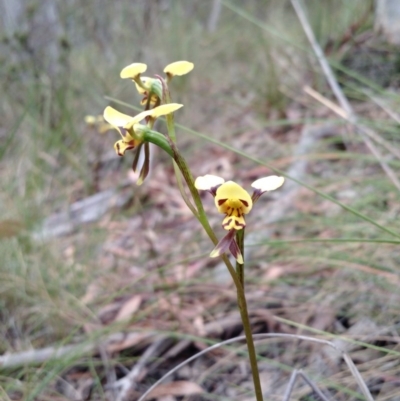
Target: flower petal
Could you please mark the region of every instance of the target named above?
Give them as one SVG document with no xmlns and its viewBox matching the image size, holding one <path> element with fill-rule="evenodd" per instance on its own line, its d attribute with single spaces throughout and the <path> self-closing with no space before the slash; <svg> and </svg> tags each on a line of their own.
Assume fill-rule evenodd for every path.
<svg viewBox="0 0 400 401">
<path fill-rule="evenodd" d="M 265 177 L 257 180 L 252 183 L 251 186 L 262 193 L 269 191 L 275 190 L 283 185 L 284 181 L 284 177 L 274 175 L 272 176 Z"/>
<path fill-rule="evenodd" d="M 219 256 L 230 251 L 231 253 L 240 264 L 244 263 L 242 254 L 235 240 L 235 230 L 230 230 L 219 242 L 210 254 L 210 257 L 214 258 Z"/>
<path fill-rule="evenodd" d="M 119 129 L 118 127 L 125 127 L 131 123 L 133 119 L 134 118 L 125 114 L 121 113 L 110 106 L 108 106 L 104 111 L 103 115 L 105 120 L 110 124 L 116 128 Z"/>
<path fill-rule="evenodd" d="M 133 149 L 137 146 L 136 145 L 135 141 L 127 142 L 126 142 L 123 140 L 119 140 L 114 144 L 114 148 L 116 152 L 119 156 L 123 156 L 126 150 Z"/>
<path fill-rule="evenodd" d="M 121 74 L 120 72 L 120 77 L 124 79 L 129 78 L 133 79 L 134 78 L 147 70 L 147 65 L 142 63 L 133 63 L 122 69 Z"/>
<path fill-rule="evenodd" d="M 142 167 L 140 173 L 140 175 L 136 183 L 136 185 L 141 186 L 144 181 L 148 175 L 150 168 L 150 152 L 149 143 L 144 143 L 144 159 Z"/>
<path fill-rule="evenodd" d="M 183 107 L 183 104 L 171 103 L 163 105 L 162 105 L 155 108 L 151 110 L 151 115 L 154 119 L 155 118 L 169 114 Z"/>
<path fill-rule="evenodd" d="M 152 116 L 153 112 L 153 108 L 152 110 L 146 110 L 138 114 L 134 117 L 132 119 L 129 123 L 129 128 L 133 126 L 133 125 L 138 123 L 144 119 L 148 116 Z"/>
<path fill-rule="evenodd" d="M 170 64 L 165 67 L 164 70 L 165 73 L 174 76 L 181 76 L 186 74 L 190 72 L 194 68 L 194 64 L 190 62 L 186 61 L 178 61 Z"/>
<path fill-rule="evenodd" d="M 204 175 L 206 176 L 201 176 L 196 178 L 195 182 L 194 186 L 195 185 L 196 189 L 201 190 L 205 190 L 212 191 L 214 188 L 214 197 L 216 188 L 225 182 L 225 180 L 221 177 L 213 175 Z"/>
<path fill-rule="evenodd" d="M 210 257 L 214 258 L 219 256 L 228 251 L 230 246 L 231 242 L 234 241 L 235 235 L 235 230 L 230 230 L 218 243 L 210 254 Z"/>
<path fill-rule="evenodd" d="M 243 264 L 244 264 L 244 262 L 242 254 L 238 245 L 235 239 L 230 243 L 229 249 L 232 255 L 234 256 L 238 263 Z"/>
</svg>

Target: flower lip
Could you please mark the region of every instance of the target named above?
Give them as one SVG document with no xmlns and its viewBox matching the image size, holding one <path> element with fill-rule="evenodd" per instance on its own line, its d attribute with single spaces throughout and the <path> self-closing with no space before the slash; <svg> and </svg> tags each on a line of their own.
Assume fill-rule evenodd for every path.
<svg viewBox="0 0 400 401">
<path fill-rule="evenodd" d="M 194 64 L 190 62 L 186 61 L 177 61 L 167 65 L 164 69 L 164 73 L 174 76 L 181 76 L 186 74 L 190 72 L 194 68 Z"/>
<path fill-rule="evenodd" d="M 248 192 L 235 182 L 231 181 L 227 181 L 218 188 L 216 192 L 215 203 L 217 208 L 220 213 L 225 213 L 231 209 L 235 209 L 241 214 L 245 214 L 249 213 L 252 208 L 252 200 Z"/>
<path fill-rule="evenodd" d="M 129 65 L 122 69 L 120 73 L 120 77 L 123 79 L 130 78 L 132 79 L 136 77 L 147 70 L 147 65 L 142 63 L 134 63 Z"/>
<path fill-rule="evenodd" d="M 228 181 L 217 188 L 215 199 L 215 205 L 219 212 L 226 215 L 222 223 L 223 228 L 226 230 L 242 230 L 246 225 L 244 217 L 245 214 L 249 213 L 253 205 L 252 199 L 248 192 L 239 185 L 232 181 Z"/>
</svg>

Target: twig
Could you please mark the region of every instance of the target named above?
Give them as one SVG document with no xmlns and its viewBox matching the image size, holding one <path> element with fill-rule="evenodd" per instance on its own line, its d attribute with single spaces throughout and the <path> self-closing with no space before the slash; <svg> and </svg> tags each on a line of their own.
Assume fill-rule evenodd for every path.
<svg viewBox="0 0 400 401">
<path fill-rule="evenodd" d="M 149 359 L 155 355 L 162 346 L 167 337 L 161 336 L 150 345 L 142 355 L 139 360 L 128 374 L 120 380 L 116 381 L 112 387 L 115 388 L 119 389 L 118 396 L 116 397 L 116 401 L 124 401 L 131 388 L 135 385 L 135 381 L 143 370 Z"/>
<path fill-rule="evenodd" d="M 292 373 L 289 383 L 289 384 L 283 398 L 283 401 L 289 401 L 289 398 L 293 390 L 294 385 L 298 376 L 302 377 L 303 379 L 312 389 L 323 401 L 329 401 L 329 400 L 321 391 L 315 384 L 302 370 L 299 370 L 295 369 Z"/>
<path fill-rule="evenodd" d="M 354 126 L 368 148 L 378 161 L 385 172 L 399 191 L 400 191 L 400 182 L 393 171 L 383 159 L 379 151 L 365 133 L 366 127 L 359 123 L 358 119 L 351 106 L 348 100 L 341 89 L 336 79 L 324 54 L 315 37 L 308 20 L 302 4 L 300 0 L 290 0 L 294 8 L 306 35 L 321 66 L 323 72 L 334 94 L 342 108 L 346 113 L 347 117 L 346 119 Z"/>
<path fill-rule="evenodd" d="M 67 356 L 71 358 L 76 355 L 80 355 L 93 352 L 96 348 L 96 344 L 79 344 L 77 345 L 70 345 L 59 347 L 49 347 L 37 350 L 33 350 L 12 354 L 8 354 L 0 356 L 0 368 L 13 368 L 24 365 L 39 364 L 51 359 L 58 359 Z"/>
<path fill-rule="evenodd" d="M 68 345 L 57 347 L 48 347 L 40 349 L 35 349 L 18 353 L 1 355 L 0 358 L 0 369 L 4 369 L 15 368 L 21 366 L 40 364 L 51 359 L 59 359 L 65 357 L 67 357 L 71 359 L 86 354 L 93 353 L 101 347 L 105 350 L 113 350 L 113 344 L 124 341 L 127 336 L 137 336 L 138 341 L 155 335 L 153 332 L 143 333 L 137 332 L 139 333 L 115 333 L 111 335 L 99 344 L 99 341 L 95 341 L 88 343 L 82 343 L 74 345 Z"/>
</svg>

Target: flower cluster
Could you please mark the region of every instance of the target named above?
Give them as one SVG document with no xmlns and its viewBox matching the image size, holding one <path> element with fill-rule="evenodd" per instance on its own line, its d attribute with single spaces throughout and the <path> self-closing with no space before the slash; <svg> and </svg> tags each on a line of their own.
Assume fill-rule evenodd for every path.
<svg viewBox="0 0 400 401">
<path fill-rule="evenodd" d="M 235 182 L 231 181 L 226 182 L 223 178 L 212 175 L 207 175 L 196 178 L 195 185 L 198 190 L 206 190 L 214 196 L 215 205 L 220 213 L 225 215 L 222 223 L 222 227 L 229 232 L 219 242 L 211 253 L 210 257 L 217 257 L 229 250 L 230 252 L 240 264 L 243 264 L 243 257 L 239 248 L 235 240 L 236 231 L 244 229 L 246 225 L 244 216 L 250 212 L 254 204 L 264 192 L 275 190 L 283 185 L 284 181 L 284 177 L 274 176 L 265 177 L 257 180 L 251 184 L 254 190 L 251 196 L 248 192 Z"/>
<path fill-rule="evenodd" d="M 104 111 L 104 120 L 108 123 L 120 133 L 121 137 L 114 145 L 114 149 L 119 156 L 123 156 L 127 150 L 137 150 L 132 167 L 135 172 L 136 170 L 141 149 L 144 148 L 144 159 L 137 184 L 140 185 L 146 177 L 149 171 L 149 144 L 145 141 L 143 133 L 149 129 L 151 130 L 157 118 L 174 112 L 184 106 L 181 104 L 173 103 L 165 104 L 165 100 L 163 96 L 163 79 L 146 77 L 140 75 L 147 70 L 147 65 L 140 63 L 134 63 L 122 69 L 120 75 L 122 79 L 130 79 L 135 83 L 137 90 L 143 97 L 141 104 L 145 106 L 145 110 L 133 117 L 122 113 L 109 106 Z M 169 64 L 165 67 L 164 71 L 166 75 L 166 82 L 168 82 L 175 76 L 183 75 L 189 72 L 193 69 L 193 64 L 186 61 L 180 61 Z M 140 124 L 145 119 L 146 125 Z"/>
</svg>

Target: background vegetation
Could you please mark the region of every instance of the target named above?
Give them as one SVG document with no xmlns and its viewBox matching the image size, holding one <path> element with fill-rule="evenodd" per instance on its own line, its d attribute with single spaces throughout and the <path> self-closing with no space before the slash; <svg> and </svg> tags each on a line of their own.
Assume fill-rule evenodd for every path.
<svg viewBox="0 0 400 401">
<path fill-rule="evenodd" d="M 173 99 L 186 105 L 176 116 L 179 146 L 192 166 L 194 175 L 213 173 L 249 185 L 254 179 L 272 172 L 269 165 L 296 176 L 301 182 L 264 202 L 250 220 L 249 267 L 247 273 L 249 300 L 255 332 L 307 333 L 331 339 L 337 335 L 360 342 L 340 342 L 349 353 L 377 400 L 400 400 L 399 323 L 399 242 L 398 217 L 400 210 L 398 191 L 354 127 L 303 90 L 304 84 L 336 103 L 289 1 L 223 1 L 220 12 L 209 2 L 71 0 L 23 4 L 15 25 L 3 23 L 1 35 L 0 218 L 0 355 L 16 355 L 23 351 L 76 344 L 80 346 L 62 357 L 40 360 L 35 352 L 32 361 L 0 366 L 0 399 L 9 400 L 113 399 L 112 390 L 149 348 L 163 336 L 164 349 L 153 354 L 140 373 L 132 399 L 163 373 L 208 344 L 241 334 L 231 281 L 215 260 L 208 259 L 210 244 L 180 200 L 169 159 L 156 152 L 151 176 L 142 187 L 135 187 L 128 156 L 119 160 L 111 147 L 118 136 L 114 130 L 103 133 L 83 122 L 86 115 L 99 115 L 109 103 L 128 113 L 135 113 L 124 103 L 138 105 L 140 99 L 132 84 L 119 78 L 119 70 L 134 61 L 147 63 L 149 75 L 160 73 L 166 64 L 182 59 L 194 62 L 196 68 L 190 75 L 172 83 Z M 399 51 L 374 32 L 372 1 L 307 1 L 309 21 L 361 123 L 375 133 L 374 143 L 395 174 L 399 166 Z M 290 341 L 267 340 L 259 346 L 263 382 L 268 399 L 281 399 L 292 368 L 302 368 L 335 400 L 363 399 L 342 361 L 322 347 Z M 228 348 L 205 358 L 173 379 L 199 384 L 206 392 L 199 399 L 251 398 L 251 383 L 245 357 Z M 310 388 L 302 384 L 296 387 L 296 399 L 313 399 Z M 209 198 L 204 199 L 217 230 L 219 222 Z"/>
</svg>

